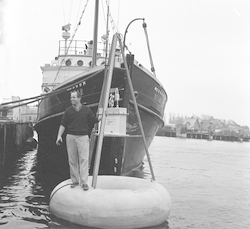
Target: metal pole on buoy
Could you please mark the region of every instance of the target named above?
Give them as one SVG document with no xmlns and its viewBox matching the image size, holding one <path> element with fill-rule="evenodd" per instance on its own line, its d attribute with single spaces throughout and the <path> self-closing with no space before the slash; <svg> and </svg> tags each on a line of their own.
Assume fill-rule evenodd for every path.
<svg viewBox="0 0 250 229">
<path fill-rule="evenodd" d="M 92 187 L 96 187 L 98 173 L 99 171 L 100 160 L 102 147 L 103 143 L 104 132 L 106 119 L 106 111 L 108 106 L 109 92 L 111 87 L 112 77 L 114 67 L 115 57 L 115 53 L 117 41 L 117 37 L 115 34 L 113 37 L 109 58 L 109 68 L 106 77 L 105 81 L 105 85 L 103 85 L 103 99 L 102 116 L 100 129 L 97 143 L 97 147 L 95 159 L 93 172 Z"/>
<path fill-rule="evenodd" d="M 133 101 L 137 117 L 138 121 L 142 136 L 145 149 L 147 157 L 149 164 L 150 169 L 152 177 L 152 180 L 155 180 L 155 178 L 151 161 L 149 153 L 147 146 L 146 140 L 142 124 L 141 120 L 137 103 L 134 93 L 133 93 L 134 91 L 131 78 L 130 75 L 127 63 L 125 57 L 124 50 L 122 46 L 121 38 L 119 37 L 118 41 L 119 41 L 120 48 L 122 51 L 122 55 L 124 62 L 125 68 L 126 70 L 128 83 L 131 94 Z"/>
<path fill-rule="evenodd" d="M 102 104 L 98 107 L 102 108 L 102 113 L 101 124 L 97 143 L 97 147 L 95 159 L 93 172 L 92 187 L 96 188 L 97 179 L 98 175 L 101 155 L 102 146 L 103 144 L 104 132 L 106 120 L 106 112 L 108 105 L 109 92 L 111 87 L 112 78 L 114 66 L 115 58 L 115 54 L 117 42 L 118 39 L 120 47 L 122 51 L 123 60 L 126 60 L 122 45 L 121 39 L 119 34 L 115 34 L 113 37 L 110 53 L 109 58 L 109 62 L 108 66 L 109 66 L 107 74 L 104 79 L 105 83 L 103 86 L 102 93 L 101 93 L 103 96 L 102 100 Z M 129 88 L 133 101 L 138 121 L 142 136 L 145 149 L 152 177 L 152 180 L 155 180 L 155 178 L 151 161 L 149 153 L 147 146 L 145 135 L 143 128 L 142 123 L 140 116 L 138 107 L 135 96 L 133 92 L 134 91 L 127 63 L 128 62 L 124 61 L 125 68 L 126 70 Z"/>
</svg>

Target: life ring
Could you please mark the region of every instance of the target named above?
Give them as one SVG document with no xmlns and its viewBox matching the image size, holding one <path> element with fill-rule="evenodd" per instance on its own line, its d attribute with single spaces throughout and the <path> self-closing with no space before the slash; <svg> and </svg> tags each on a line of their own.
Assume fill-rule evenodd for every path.
<svg viewBox="0 0 250 229">
<path fill-rule="evenodd" d="M 97 177 L 97 184 L 96 188 L 90 187 L 89 191 L 85 191 L 79 186 L 72 188 L 70 187 L 71 181 L 69 180 L 64 181 L 55 187 L 51 194 L 50 204 L 49 204 L 51 213 L 58 217 L 71 222 L 85 226 L 100 228 L 119 229 L 139 228 L 159 225 L 164 223 L 167 219 L 170 213 L 171 205 L 171 199 L 166 189 L 160 184 L 154 181 L 147 180 L 140 178 L 117 176 L 107 176 L 102 175 Z M 92 182 L 92 176 L 90 176 L 88 181 L 89 187 Z"/>
</svg>

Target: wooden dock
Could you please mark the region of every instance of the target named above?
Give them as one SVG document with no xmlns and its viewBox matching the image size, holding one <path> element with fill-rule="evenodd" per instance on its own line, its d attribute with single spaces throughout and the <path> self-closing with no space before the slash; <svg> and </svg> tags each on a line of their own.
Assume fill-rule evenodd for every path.
<svg viewBox="0 0 250 229">
<path fill-rule="evenodd" d="M 175 137 L 191 139 L 197 139 L 212 140 L 229 141 L 248 142 L 250 141 L 250 137 L 248 136 L 241 136 L 230 134 L 218 134 L 214 133 L 209 135 L 208 133 L 194 132 L 190 132 L 176 133 L 176 131 L 175 130 L 167 129 L 163 129 L 157 132 L 157 136 Z"/>
<path fill-rule="evenodd" d="M 34 133 L 33 131 L 33 127 L 32 123 L 28 122 L 24 123 L 18 123 L 10 121 L 6 121 L 2 120 L 4 121 L 0 121 L 0 163 L 3 164 L 5 163 L 6 159 L 14 153 L 25 148 L 25 146 L 27 139 L 33 137 Z"/>
</svg>

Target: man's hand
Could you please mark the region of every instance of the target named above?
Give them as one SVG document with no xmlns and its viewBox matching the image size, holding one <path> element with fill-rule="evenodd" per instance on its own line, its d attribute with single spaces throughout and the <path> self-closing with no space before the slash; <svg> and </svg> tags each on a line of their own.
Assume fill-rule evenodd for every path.
<svg viewBox="0 0 250 229">
<path fill-rule="evenodd" d="M 62 137 L 61 137 L 65 130 L 65 127 L 61 125 L 60 125 L 57 137 L 56 144 L 57 145 L 59 146 L 62 141 L 63 143 Z"/>
<path fill-rule="evenodd" d="M 58 136 L 56 141 L 56 145 L 58 145 L 58 146 L 62 143 L 60 142 L 64 142 L 63 141 L 61 136 Z"/>
</svg>

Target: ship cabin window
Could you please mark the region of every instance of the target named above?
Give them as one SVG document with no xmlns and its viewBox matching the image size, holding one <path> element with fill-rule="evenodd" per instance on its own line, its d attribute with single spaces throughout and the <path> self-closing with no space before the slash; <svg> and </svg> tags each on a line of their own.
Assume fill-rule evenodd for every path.
<svg viewBox="0 0 250 229">
<path fill-rule="evenodd" d="M 69 58 L 66 62 L 66 66 L 71 66 L 71 60 Z"/>
<path fill-rule="evenodd" d="M 82 60 L 78 60 L 77 63 L 78 66 L 83 66 L 83 61 Z"/>
</svg>

